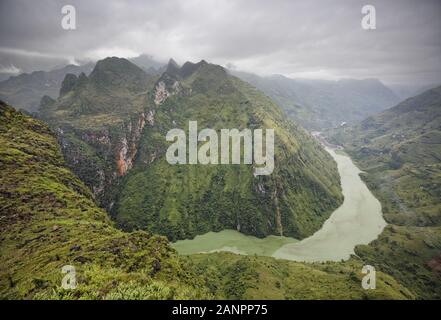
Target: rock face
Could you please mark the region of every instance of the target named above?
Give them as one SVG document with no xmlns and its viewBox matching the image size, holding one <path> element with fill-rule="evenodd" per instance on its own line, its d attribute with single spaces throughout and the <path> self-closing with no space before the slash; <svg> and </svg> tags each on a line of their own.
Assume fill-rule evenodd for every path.
<svg viewBox="0 0 441 320">
<path fill-rule="evenodd" d="M 124 176 L 132 167 L 137 153 L 137 147 L 144 125 L 154 123 L 154 113 L 150 111 L 145 111 L 143 105 L 143 94 L 149 84 L 149 76 L 142 70 L 125 59 L 113 58 L 108 58 L 98 62 L 94 69 L 89 77 L 82 73 L 79 77 L 71 74 L 66 75 L 60 90 L 60 96 L 56 101 L 42 100 L 39 116 L 50 124 L 56 130 L 60 144 L 68 166 L 89 186 L 100 205 L 108 209 L 112 206 L 115 191 L 120 177 Z"/>
<path fill-rule="evenodd" d="M 181 69 L 171 68 L 170 67 L 167 69 L 171 69 L 174 71 L 169 71 L 163 74 L 157 82 L 154 91 L 154 102 L 157 106 L 163 103 L 168 97 L 182 93 L 184 91 L 179 81 L 174 77 L 180 73 L 179 70 Z"/>
<path fill-rule="evenodd" d="M 150 119 L 149 123 L 153 121 L 153 116 L 148 112 L 146 117 L 145 113 L 140 113 L 138 119 L 133 122 L 129 122 L 124 131 L 126 136 L 123 136 L 117 144 L 116 150 L 116 154 L 117 176 L 124 176 L 128 170 L 132 168 L 134 159 L 136 155 L 137 151 L 137 145 L 139 141 L 141 134 L 146 122 L 146 118 Z"/>
</svg>

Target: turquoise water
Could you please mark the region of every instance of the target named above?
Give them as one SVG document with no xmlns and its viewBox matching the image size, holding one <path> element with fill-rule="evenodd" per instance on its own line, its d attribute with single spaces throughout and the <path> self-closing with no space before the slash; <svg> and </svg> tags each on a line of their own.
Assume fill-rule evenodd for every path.
<svg viewBox="0 0 441 320">
<path fill-rule="evenodd" d="M 296 242 L 298 241 L 292 238 L 273 236 L 269 236 L 262 239 L 251 236 L 248 236 L 234 230 L 224 230 L 219 232 L 209 232 L 205 234 L 197 236 L 191 240 L 180 240 L 173 244 L 173 247 L 181 254 L 204 253 L 220 251 L 227 251 L 239 254 L 271 256 L 276 250 L 287 244 Z"/>
</svg>

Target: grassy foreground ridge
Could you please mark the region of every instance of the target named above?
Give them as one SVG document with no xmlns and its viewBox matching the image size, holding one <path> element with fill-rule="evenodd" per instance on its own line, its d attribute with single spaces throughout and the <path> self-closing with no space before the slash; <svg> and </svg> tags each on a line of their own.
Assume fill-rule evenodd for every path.
<svg viewBox="0 0 441 320">
<path fill-rule="evenodd" d="M 4 299 L 24 298 L 45 299 L 169 299 L 235 298 L 268 299 L 284 298 L 309 299 L 323 298 L 338 299 L 367 299 L 380 298 L 397 299 L 414 298 L 413 294 L 389 276 L 380 272 L 377 275 L 377 289 L 365 291 L 360 287 L 362 261 L 352 260 L 346 263 L 305 264 L 285 261 L 264 257 L 242 256 L 226 253 L 179 257 L 164 238 L 139 231 L 128 233 L 117 230 L 102 209 L 97 207 L 90 192 L 79 179 L 74 176 L 65 164 L 54 135 L 46 125 L 20 113 L 1 102 L 0 107 L 0 225 L 1 229 L 0 250 L 2 261 L 0 268 L 0 297 Z M 74 290 L 61 289 L 62 276 L 61 267 L 67 264 L 75 266 L 78 285 Z"/>
</svg>

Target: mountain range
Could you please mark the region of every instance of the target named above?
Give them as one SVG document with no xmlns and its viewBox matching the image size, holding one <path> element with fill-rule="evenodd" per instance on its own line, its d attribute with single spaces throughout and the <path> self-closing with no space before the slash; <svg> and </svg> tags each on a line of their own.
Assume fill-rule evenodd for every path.
<svg viewBox="0 0 441 320">
<path fill-rule="evenodd" d="M 297 79 L 293 79 L 280 75 L 275 75 L 267 77 L 261 77 L 254 74 L 233 71 L 232 73 L 261 90 L 278 104 L 290 118 L 309 130 L 318 131 L 348 123 L 351 124 L 362 120 L 366 117 L 391 107 L 401 100 L 392 91 L 377 79 L 366 79 L 362 80 L 346 79 L 336 81 Z"/>
<path fill-rule="evenodd" d="M 112 216 L 123 229 L 130 230 L 140 228 L 168 236 L 171 240 L 189 238 L 202 233 L 230 228 L 261 237 L 272 234 L 282 234 L 303 238 L 315 232 L 342 200 L 336 167 L 331 158 L 314 139 L 301 128 L 286 120 L 282 112 L 274 103 L 252 87 L 228 73 L 222 67 L 202 61 L 198 63 L 187 62 L 181 68 L 172 59 L 161 76 L 149 75 L 128 60 L 114 57 L 99 61 L 90 75 L 67 75 L 60 90 L 60 95 L 56 101 L 46 97 L 42 101 L 39 117 L 51 125 L 57 132 L 68 165 L 94 192 L 100 204 L 111 212 Z M 276 170 L 269 176 L 254 177 L 252 167 L 248 165 L 212 165 L 182 166 L 169 164 L 165 159 L 167 144 L 165 137 L 169 129 L 176 128 L 188 129 L 189 120 L 198 122 L 199 127 L 216 129 L 275 128 L 275 152 Z"/>
<path fill-rule="evenodd" d="M 390 89 L 374 78 L 362 80 L 346 79 L 335 81 L 293 79 L 278 75 L 261 77 L 254 74 L 236 71 L 229 72 L 256 87 L 277 103 L 290 118 L 309 130 L 321 130 L 347 123 L 353 123 L 361 120 L 370 115 L 383 110 L 394 105 L 403 99 L 424 91 L 425 87 L 394 85 Z M 12 104 L 17 108 L 30 112 L 36 112 L 41 98 L 44 94 L 56 100 L 65 75 L 69 73 L 78 75 L 83 72 L 87 75 L 91 72 L 95 63 L 90 62 L 80 66 L 70 65 L 58 68 L 52 71 L 38 71 L 11 77 L 7 80 L 0 82 L 0 98 Z M 166 70 L 167 64 L 160 62 L 148 55 L 144 54 L 129 60 L 150 75 L 159 76 Z"/>
<path fill-rule="evenodd" d="M 432 88 L 399 103 L 398 96 L 376 79 L 358 80 L 320 81 L 292 79 L 280 76 L 264 77 L 234 72 L 204 61 L 179 65 L 173 59 L 164 65 L 147 56 L 131 59 L 110 57 L 87 66 L 69 66 L 52 71 L 20 75 L 0 83 L 0 94 L 9 101 L 17 99 L 16 109 L 25 109 L 29 116 L 0 102 L 0 256 L 0 298 L 63 299 L 374 299 L 441 298 L 441 264 L 441 87 Z M 378 238 L 367 245 L 358 245 L 349 260 L 340 262 L 300 263 L 259 256 L 245 256 L 229 253 L 214 253 L 179 256 L 168 242 L 192 237 L 211 231 L 234 229 L 253 236 L 282 235 L 303 239 L 314 233 L 343 201 L 336 164 L 322 146 L 301 125 L 310 130 L 323 130 L 329 142 L 341 145 L 362 171 L 361 176 L 380 202 L 387 226 Z M 199 128 L 275 129 L 275 170 L 270 176 L 255 176 L 250 165 L 171 165 L 164 158 L 169 143 L 164 138 L 170 129 L 179 128 L 187 132 L 189 120 L 197 121 Z M 61 269 L 66 263 L 76 266 L 80 285 L 75 291 L 62 290 L 59 285 L 63 276 Z M 376 267 L 377 290 L 365 290 L 361 288 L 362 268 L 366 263 Z"/>
<path fill-rule="evenodd" d="M 293 79 L 280 75 L 275 75 L 267 77 L 261 77 L 254 74 L 232 71 L 235 75 L 259 89 L 271 98 L 282 108 L 289 118 L 297 122 L 310 131 L 320 131 L 347 123 L 354 123 L 396 104 L 401 100 L 387 87 L 377 79 L 366 79 L 362 80 L 344 79 L 336 81 L 320 80 Z"/>
<path fill-rule="evenodd" d="M 61 66 L 49 71 L 35 71 L 31 73 L 23 73 L 16 76 L 5 76 L 0 79 L 0 99 L 9 103 L 16 108 L 29 112 L 37 112 L 39 107 L 41 98 L 45 95 L 55 99 L 57 98 L 64 79 L 67 74 L 73 74 L 77 76 L 83 73 L 88 76 L 95 66 L 96 62 L 86 62 L 80 65 L 73 65 Z M 137 57 L 131 58 L 130 60 L 144 70 L 148 74 L 161 74 L 165 69 L 165 63 L 158 62 L 150 56 L 144 54 Z"/>
</svg>

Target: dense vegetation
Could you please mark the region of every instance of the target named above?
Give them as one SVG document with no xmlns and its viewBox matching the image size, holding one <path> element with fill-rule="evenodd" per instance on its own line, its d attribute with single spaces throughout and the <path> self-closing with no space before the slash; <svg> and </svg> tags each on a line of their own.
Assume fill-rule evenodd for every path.
<svg viewBox="0 0 441 320">
<path fill-rule="evenodd" d="M 216 254 L 202 254 L 190 256 L 191 261 L 196 272 L 204 278 L 207 288 L 221 298 L 236 299 L 412 299 L 416 297 L 391 277 L 381 272 L 377 273 L 377 285 L 375 290 L 364 290 L 361 286 L 362 277 L 361 270 L 364 264 L 359 258 L 354 258 L 347 262 L 305 263 L 300 263 L 259 256 L 242 256 L 230 253 L 218 253 Z"/>
<path fill-rule="evenodd" d="M 197 277 L 183 265 L 165 238 L 148 234 L 144 232 L 124 233 L 114 228 L 106 213 L 97 207 L 88 188 L 66 168 L 55 138 L 46 125 L 15 111 L 1 102 L 0 109 L 0 225 L 1 229 L 0 250 L 0 298 L 48 298 L 71 299 L 86 298 L 90 299 L 133 298 L 159 299 L 176 298 L 205 298 L 210 296 L 203 288 Z M 60 268 L 65 265 L 75 265 L 78 277 L 78 287 L 75 291 L 64 290 L 60 286 L 63 275 Z"/>
<path fill-rule="evenodd" d="M 57 131 L 59 142 L 68 165 L 74 172 L 92 191 L 95 197 L 102 207 L 109 209 L 114 201 L 118 179 L 130 168 L 131 162 L 136 153 L 136 144 L 145 121 L 144 113 L 144 102 L 147 90 L 153 84 L 151 78 L 144 71 L 127 60 L 113 57 L 98 62 L 89 77 L 83 73 L 78 76 L 68 73 L 63 81 L 58 99 L 54 100 L 43 96 L 39 111 L 38 116 Z"/>
<path fill-rule="evenodd" d="M 336 168 L 329 156 L 303 129 L 286 120 L 280 109 L 257 90 L 225 72 L 223 68 L 202 61 L 196 64 L 187 63 L 180 67 L 171 61 L 164 73 L 149 75 L 125 59 L 109 58 L 99 61 L 90 76 L 68 74 L 61 83 L 59 97 L 55 100 L 47 96 L 42 99 L 39 117 L 48 123 L 56 135 L 45 124 L 24 115 L 1 103 L 0 110 L 0 248 L 0 298 L 109 299 L 236 298 L 304 299 L 441 298 L 441 87 L 427 91 L 357 125 L 328 131 L 332 142 L 342 144 L 364 172 L 363 178 L 382 204 L 385 218 L 389 224 L 376 241 L 356 248 L 356 255 L 347 262 L 304 264 L 263 257 L 218 253 L 179 257 L 163 235 L 171 239 L 190 238 L 197 234 L 230 228 L 254 235 L 282 234 L 301 238 L 313 233 L 341 201 Z M 197 120 L 199 128 L 276 128 L 276 169 L 271 176 L 254 177 L 250 165 L 226 166 L 205 165 L 189 166 L 169 165 L 165 160 L 165 132 L 174 127 L 188 130 L 188 120 Z M 361 290 L 361 267 L 369 262 L 378 269 L 376 290 Z M 74 290 L 61 289 L 61 266 L 72 264 L 77 270 L 79 287 Z M 96 203 L 109 210 L 117 225 L 125 230 L 144 229 L 128 233 L 118 230 L 105 212 Z M 284 99 L 292 103 L 290 92 Z"/>
<path fill-rule="evenodd" d="M 359 260 L 348 263 L 302 264 L 262 257 L 247 257 L 225 253 L 178 257 L 165 238 L 140 231 L 126 233 L 115 229 L 105 212 L 95 205 L 90 191 L 65 165 L 55 136 L 47 126 L 0 103 L 0 227 L 2 231 L 0 241 L 0 299 L 22 298 L 33 299 L 157 299 L 246 298 L 261 299 L 265 298 L 310 299 L 322 298 L 339 299 L 372 299 L 379 298 L 396 299 L 413 298 L 412 294 L 389 276 L 378 272 L 377 290 L 363 290 L 360 285 L 362 264 Z M 62 276 L 61 267 L 68 264 L 76 267 L 77 289 L 61 289 Z"/>
<path fill-rule="evenodd" d="M 193 237 L 197 234 L 228 228 L 255 235 L 282 234 L 302 238 L 317 230 L 342 200 L 336 167 L 330 156 L 302 129 L 287 121 L 279 108 L 269 99 L 247 84 L 228 74 L 222 67 L 202 62 L 195 64 L 187 63 L 180 67 L 171 61 L 162 76 L 150 76 L 127 60 L 112 57 L 99 61 L 90 75 L 66 75 L 57 100 L 43 99 L 39 116 L 56 130 L 68 165 L 93 192 L 101 206 L 109 210 L 120 226 L 126 230 L 141 229 L 167 236 L 171 240 Z M 254 177 L 251 165 L 169 165 L 164 158 L 169 143 L 164 139 L 168 130 L 174 128 L 187 129 L 189 120 L 198 121 L 199 128 L 227 129 L 260 128 L 275 128 L 276 170 L 269 176 Z"/>
<path fill-rule="evenodd" d="M 363 176 L 369 187 L 382 204 L 384 216 L 389 225 L 379 239 L 368 245 L 357 248 L 358 255 L 369 261 L 377 263 L 382 270 L 392 275 L 419 296 L 427 298 L 441 298 L 441 152 L 441 87 L 437 87 L 407 100 L 380 114 L 366 119 L 356 126 L 334 130 L 329 133 L 333 142 L 342 144 L 362 170 L 366 172 Z"/>
<path fill-rule="evenodd" d="M 261 237 L 270 234 L 281 234 L 302 238 L 316 231 L 341 201 L 338 175 L 335 164 L 327 153 L 302 129 L 285 120 L 282 112 L 274 103 L 249 85 L 230 75 L 221 67 L 202 61 L 196 64 L 187 62 L 181 68 L 171 62 L 165 73 L 157 80 L 154 90 L 150 92 L 146 104 L 148 113 L 154 115 L 152 122 L 146 126 L 140 139 L 137 158 L 133 169 L 128 172 L 121 185 L 121 193 L 112 213 L 119 225 L 125 229 L 144 228 L 152 232 L 166 235 L 172 240 L 193 237 L 198 234 L 226 229 L 237 229 L 244 233 Z M 165 151 L 170 144 L 165 139 L 166 133 L 173 128 L 183 128 L 187 133 L 189 120 L 197 121 L 199 129 L 210 128 L 218 131 L 223 128 L 238 129 L 275 128 L 275 171 L 269 176 L 253 176 L 253 167 L 249 165 L 170 165 L 165 158 Z"/>
</svg>

